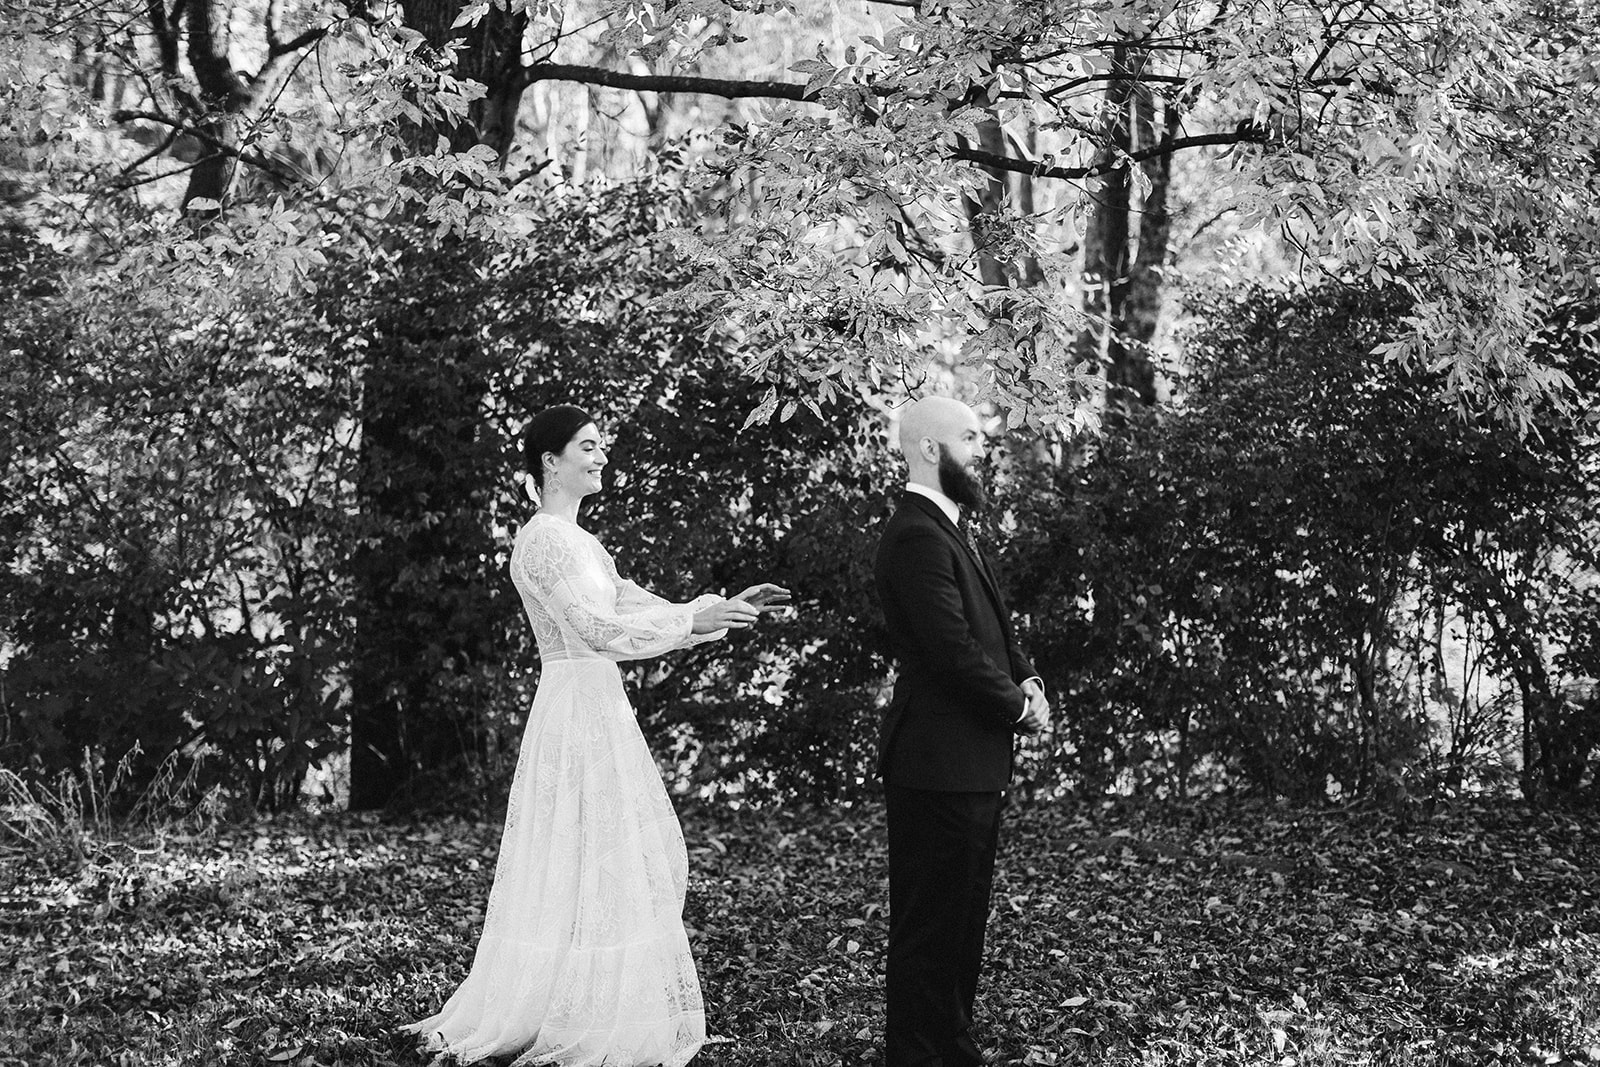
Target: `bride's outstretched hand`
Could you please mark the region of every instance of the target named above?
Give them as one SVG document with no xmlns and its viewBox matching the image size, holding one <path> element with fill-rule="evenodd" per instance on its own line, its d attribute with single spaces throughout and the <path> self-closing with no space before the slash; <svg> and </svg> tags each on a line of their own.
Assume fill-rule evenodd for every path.
<svg viewBox="0 0 1600 1067">
<path fill-rule="evenodd" d="M 779 609 L 788 605 L 791 595 L 789 589 L 770 583 L 762 583 L 750 587 L 738 594 L 734 599 L 743 601 L 761 610 L 770 611 Z"/>
<path fill-rule="evenodd" d="M 726 629 L 743 629 L 753 625 L 759 616 L 759 609 L 751 604 L 738 598 L 715 601 L 694 614 L 692 632 L 696 634 L 714 633 Z"/>
</svg>

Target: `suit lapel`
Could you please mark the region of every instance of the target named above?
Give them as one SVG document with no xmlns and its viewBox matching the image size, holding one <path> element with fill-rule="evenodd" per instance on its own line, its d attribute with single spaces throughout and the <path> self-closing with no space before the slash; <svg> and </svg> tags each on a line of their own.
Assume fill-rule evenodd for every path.
<svg viewBox="0 0 1600 1067">
<path fill-rule="evenodd" d="M 916 493 L 907 492 L 904 499 L 918 507 L 932 518 L 935 522 L 961 549 L 974 563 L 1009 641 L 1011 629 L 1007 611 L 994 578 L 986 562 L 959 529 L 935 502 Z"/>
</svg>

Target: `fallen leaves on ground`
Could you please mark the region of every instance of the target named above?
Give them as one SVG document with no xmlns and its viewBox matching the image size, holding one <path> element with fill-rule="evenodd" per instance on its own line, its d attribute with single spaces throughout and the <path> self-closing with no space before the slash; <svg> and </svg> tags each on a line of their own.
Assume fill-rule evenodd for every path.
<svg viewBox="0 0 1600 1067">
<path fill-rule="evenodd" d="M 1600 1063 L 1600 832 L 1595 820 L 1500 803 L 1464 806 L 1424 819 L 1215 801 L 1167 805 L 1030 803 L 1007 812 L 978 1024 L 998 1063 L 1019 1065 Z M 0 889 L 0 1065 L 284 1064 L 327 1067 L 427 1064 L 397 1025 L 433 1012 L 464 974 L 476 942 L 497 848 L 499 827 L 450 821 L 398 825 L 356 817 L 283 819 L 193 836 L 159 834 L 97 845 L 88 864 L 53 855 L 6 856 Z M 710 1067 L 880 1064 L 883 962 L 887 923 L 881 804 L 777 811 L 685 810 L 693 876 L 687 916 L 706 998 L 712 1041 L 695 1062 Z"/>
</svg>

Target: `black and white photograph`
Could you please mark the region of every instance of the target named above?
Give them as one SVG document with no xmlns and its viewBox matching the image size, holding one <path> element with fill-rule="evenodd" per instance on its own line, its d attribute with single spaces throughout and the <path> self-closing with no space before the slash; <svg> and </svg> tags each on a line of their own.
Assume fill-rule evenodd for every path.
<svg viewBox="0 0 1600 1067">
<path fill-rule="evenodd" d="M 0 0 L 0 1067 L 1600 1067 L 1600 7 L 1571 0 Z"/>
</svg>

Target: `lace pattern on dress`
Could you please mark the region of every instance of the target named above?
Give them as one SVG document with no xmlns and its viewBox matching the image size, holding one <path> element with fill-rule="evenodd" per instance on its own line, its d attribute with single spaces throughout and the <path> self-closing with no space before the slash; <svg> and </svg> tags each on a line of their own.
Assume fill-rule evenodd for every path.
<svg viewBox="0 0 1600 1067">
<path fill-rule="evenodd" d="M 469 974 L 437 1015 L 407 1027 L 422 1034 L 428 1047 L 469 1062 L 495 1055 L 515 1055 L 515 1063 L 580 1067 L 683 1067 L 705 1042 L 705 1021 L 700 989 L 682 918 L 689 864 L 681 829 L 624 690 L 615 660 L 648 656 L 718 636 L 689 634 L 699 604 L 674 605 L 620 578 L 604 547 L 577 526 L 553 516 L 536 518 L 523 527 L 513 551 L 512 574 L 537 637 L 543 667 L 520 751 L 482 934 Z"/>
<path fill-rule="evenodd" d="M 617 659 L 648 658 L 683 646 L 690 641 L 695 605 L 676 605 L 634 586 L 625 611 L 614 563 L 598 542 L 580 528 L 564 520 L 551 516 L 532 520 L 520 535 L 512 559 L 513 578 L 535 627 L 542 658 L 560 658 L 562 653 L 596 652 Z"/>
</svg>

